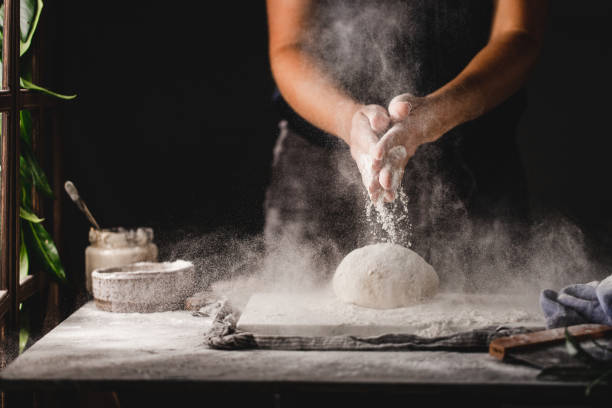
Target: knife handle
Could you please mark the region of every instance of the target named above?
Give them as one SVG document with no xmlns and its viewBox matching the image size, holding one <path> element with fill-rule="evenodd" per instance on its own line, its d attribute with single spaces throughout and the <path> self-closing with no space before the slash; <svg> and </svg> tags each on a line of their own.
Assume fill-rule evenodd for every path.
<svg viewBox="0 0 612 408">
<path fill-rule="evenodd" d="M 540 346 L 557 343 L 565 340 L 565 327 L 523 334 L 520 334 L 499 338 L 492 341 L 489 346 L 489 353 L 500 360 L 504 359 L 509 351 L 513 351 Z M 600 338 L 608 335 L 612 335 L 612 326 L 593 324 L 584 324 L 567 327 L 569 333 L 578 340 L 582 340 L 592 338 Z"/>
</svg>

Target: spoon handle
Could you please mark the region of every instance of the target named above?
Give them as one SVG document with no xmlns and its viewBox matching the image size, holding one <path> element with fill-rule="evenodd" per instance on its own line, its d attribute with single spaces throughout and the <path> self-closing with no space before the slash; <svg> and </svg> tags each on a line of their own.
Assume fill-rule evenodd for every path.
<svg viewBox="0 0 612 408">
<path fill-rule="evenodd" d="M 80 210 L 85 214 L 89 221 L 96 229 L 100 230 L 101 228 L 93 216 L 85 203 L 80 196 L 74 184 L 70 181 L 66 181 L 64 186 L 66 191 L 70 197 Z"/>
</svg>

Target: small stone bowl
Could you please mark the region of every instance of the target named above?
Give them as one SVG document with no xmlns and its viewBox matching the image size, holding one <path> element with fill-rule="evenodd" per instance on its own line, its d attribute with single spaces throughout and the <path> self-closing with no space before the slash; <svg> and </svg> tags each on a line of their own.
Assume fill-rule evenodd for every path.
<svg viewBox="0 0 612 408">
<path fill-rule="evenodd" d="M 193 263 L 186 261 L 178 260 L 173 262 L 141 262 L 123 266 L 97 269 L 92 272 L 92 281 L 94 301 L 98 309 L 111 312 L 127 313 L 132 312 L 148 313 L 182 309 L 186 298 L 192 295 L 197 289 L 197 278 Z"/>
</svg>

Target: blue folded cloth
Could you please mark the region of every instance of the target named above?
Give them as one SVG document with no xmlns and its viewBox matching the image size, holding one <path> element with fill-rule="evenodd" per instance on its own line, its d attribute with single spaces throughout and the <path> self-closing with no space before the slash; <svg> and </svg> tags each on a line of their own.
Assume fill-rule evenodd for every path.
<svg viewBox="0 0 612 408">
<path fill-rule="evenodd" d="M 577 324 L 592 323 L 612 325 L 612 275 L 600 282 L 595 281 L 584 284 L 576 284 L 565 287 L 558 293 L 552 290 L 543 290 L 540 296 L 540 305 L 545 316 L 547 327 L 552 328 L 568 326 Z"/>
</svg>

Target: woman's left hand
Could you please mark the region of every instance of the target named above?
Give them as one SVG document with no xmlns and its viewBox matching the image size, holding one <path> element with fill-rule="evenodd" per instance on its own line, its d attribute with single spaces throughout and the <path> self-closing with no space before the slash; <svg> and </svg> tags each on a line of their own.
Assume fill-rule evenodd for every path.
<svg viewBox="0 0 612 408">
<path fill-rule="evenodd" d="M 383 135 L 376 145 L 372 153 L 375 160 L 380 160 L 384 164 L 379 174 L 379 182 L 384 190 L 384 201 L 391 202 L 396 198 L 396 192 L 402 180 L 405 168 L 409 160 L 413 156 L 420 145 L 437 140 L 441 135 L 436 125 L 438 116 L 433 101 L 427 97 L 417 97 L 410 94 L 402 94 L 393 98 L 389 105 L 388 110 L 393 124 L 389 130 Z"/>
</svg>

